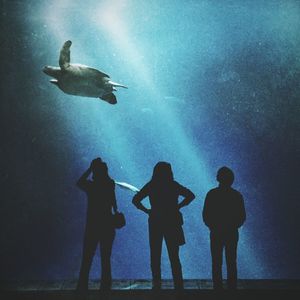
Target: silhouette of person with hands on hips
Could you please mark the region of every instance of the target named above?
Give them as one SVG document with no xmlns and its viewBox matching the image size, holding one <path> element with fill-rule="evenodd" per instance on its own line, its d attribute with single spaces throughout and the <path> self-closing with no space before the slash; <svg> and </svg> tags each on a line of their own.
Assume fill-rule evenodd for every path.
<svg viewBox="0 0 300 300">
<path fill-rule="evenodd" d="M 219 186 L 211 190 L 207 193 L 202 214 L 204 223 L 210 228 L 210 244 L 212 260 L 212 276 L 214 289 L 219 290 L 223 289 L 222 282 L 222 263 L 223 249 L 225 249 L 225 254 L 227 270 L 227 284 L 229 289 L 236 289 L 237 285 L 237 247 L 239 235 L 238 228 L 242 226 L 246 218 L 243 196 L 236 190 L 231 187 L 234 180 L 234 174 L 232 170 L 227 167 L 221 167 L 217 173 L 217 181 L 219 182 Z"/>
<path fill-rule="evenodd" d="M 196 196 L 188 189 L 181 185 L 173 179 L 173 172 L 170 164 L 166 162 L 158 162 L 154 168 L 152 178 L 133 198 L 132 203 L 139 209 L 149 215 L 148 223 L 149 225 L 149 237 L 152 275 L 153 279 L 152 289 L 156 290 L 161 288 L 161 255 L 163 238 L 165 240 L 171 265 L 172 272 L 174 283 L 175 290 L 183 290 L 183 285 L 182 270 L 179 255 L 179 246 L 185 244 L 184 233 L 182 227 L 183 223 L 183 219 L 179 210 L 184 206 L 188 205 Z M 151 209 L 147 209 L 141 202 L 145 197 L 149 197 Z M 182 202 L 178 203 L 178 196 L 184 196 Z"/>
<path fill-rule="evenodd" d="M 113 218 L 112 209 L 116 214 L 117 210 L 117 206 L 115 194 L 115 182 L 109 177 L 107 165 L 100 158 L 96 158 L 91 162 L 90 166 L 79 179 L 77 183 L 77 186 L 86 193 L 88 198 L 87 215 L 83 247 L 82 260 L 77 288 L 77 292 L 86 292 L 88 289 L 88 284 L 89 274 L 93 258 L 98 244 L 100 245 L 101 263 L 101 290 L 110 290 L 112 281 L 110 257 L 111 258 L 112 247 L 115 235 L 115 229 L 113 223 Z M 87 179 L 92 173 L 92 180 Z"/>
</svg>

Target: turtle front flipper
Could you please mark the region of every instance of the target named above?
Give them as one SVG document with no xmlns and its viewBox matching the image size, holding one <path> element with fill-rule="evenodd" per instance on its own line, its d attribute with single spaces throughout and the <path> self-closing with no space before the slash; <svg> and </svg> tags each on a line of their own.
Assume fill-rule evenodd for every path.
<svg viewBox="0 0 300 300">
<path fill-rule="evenodd" d="M 60 68 L 63 70 L 69 67 L 70 63 L 70 48 L 72 44 L 73 43 L 69 40 L 65 42 L 60 52 L 59 63 Z"/>
<path fill-rule="evenodd" d="M 112 93 L 104 95 L 101 97 L 99 98 L 111 104 L 116 104 L 117 102 L 116 96 Z"/>
</svg>

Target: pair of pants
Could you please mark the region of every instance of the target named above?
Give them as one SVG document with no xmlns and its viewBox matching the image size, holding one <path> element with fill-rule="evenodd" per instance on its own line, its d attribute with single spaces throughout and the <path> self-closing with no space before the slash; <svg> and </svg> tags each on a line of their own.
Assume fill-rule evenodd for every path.
<svg viewBox="0 0 300 300">
<path fill-rule="evenodd" d="M 182 289 L 183 287 L 182 269 L 179 257 L 179 246 L 178 242 L 174 239 L 174 235 L 171 229 L 167 230 L 160 224 L 149 220 L 149 236 L 150 248 L 151 268 L 153 280 L 153 285 L 159 288 L 161 285 L 161 259 L 162 245 L 163 239 L 165 239 L 171 267 L 175 289 Z"/>
<path fill-rule="evenodd" d="M 233 230 L 227 231 L 210 231 L 210 242 L 212 261 L 212 274 L 213 284 L 214 288 L 222 288 L 222 271 L 223 253 L 223 249 L 225 249 L 225 253 L 227 272 L 227 278 L 228 288 L 235 289 L 237 285 L 237 252 L 238 234 L 238 230 Z"/>
<path fill-rule="evenodd" d="M 86 230 L 84 240 L 82 261 L 80 270 L 79 279 L 77 287 L 78 289 L 87 290 L 88 288 L 88 284 L 89 274 L 92 262 L 98 242 L 100 246 L 101 266 L 101 289 L 110 289 L 112 280 L 111 269 L 111 264 L 110 260 L 111 256 L 113 242 L 115 235 L 115 229 L 110 229 L 112 230 L 101 232 L 89 232 L 92 230 Z"/>
</svg>

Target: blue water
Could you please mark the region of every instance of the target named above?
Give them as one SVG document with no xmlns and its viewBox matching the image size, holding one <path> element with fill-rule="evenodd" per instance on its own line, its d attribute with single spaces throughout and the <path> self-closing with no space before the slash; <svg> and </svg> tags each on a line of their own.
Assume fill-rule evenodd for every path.
<svg viewBox="0 0 300 300">
<path fill-rule="evenodd" d="M 6 176 L 7 192 L 14 202 L 5 206 L 15 225 L 10 233 L 3 229 L 4 235 L 22 243 L 12 242 L 6 244 L 3 251 L 13 264 L 4 263 L 10 277 L 37 278 L 76 278 L 79 271 L 86 205 L 85 195 L 75 187 L 75 182 L 93 158 L 100 156 L 108 165 L 111 178 L 141 187 L 151 178 L 153 165 L 163 160 L 172 163 L 175 179 L 196 193 L 196 200 L 183 210 L 186 241 L 180 252 L 185 278 L 210 278 L 209 232 L 202 222 L 201 214 L 206 193 L 217 184 L 215 178 L 216 170 L 225 165 L 233 169 L 236 176 L 234 187 L 243 194 L 247 213 L 247 221 L 240 231 L 238 254 L 239 278 L 291 278 L 300 276 L 295 264 L 300 242 L 293 242 L 293 230 L 299 208 L 295 178 L 299 123 L 298 119 L 300 59 L 299 53 L 300 5 L 298 1 L 101 1 L 91 0 L 81 1 L 55 0 L 50 1 L 3 1 L 2 12 L 6 32 L 13 31 L 16 37 L 6 35 L 6 63 L 10 68 L 10 76 L 6 78 L 5 95 L 17 104 L 15 112 L 5 105 L 10 117 L 5 118 L 18 124 L 8 139 L 10 154 L 16 158 L 12 164 L 22 168 L 14 175 Z M 116 188 L 119 209 L 125 213 L 128 225 L 117 232 L 112 259 L 113 278 L 151 278 L 149 256 L 147 218 L 131 204 L 132 192 Z M 128 90 L 120 89 L 116 92 L 118 104 L 114 106 L 97 99 L 67 95 L 47 81 L 51 79 L 41 72 L 44 65 L 58 66 L 59 49 L 66 40 L 72 40 L 71 62 L 85 64 L 99 69 L 110 75 L 112 80 L 128 86 Z M 163 278 L 172 277 L 165 247 L 162 262 Z M 97 253 L 90 277 L 99 278 L 100 262 Z M 22 228 L 26 228 L 28 237 L 23 250 L 28 260 L 21 259 L 23 239 Z M 13 207 L 23 207 L 16 215 L 12 213 Z M 11 192 L 16 187 L 20 192 Z M 283 256 L 289 257 L 282 263 Z"/>
</svg>

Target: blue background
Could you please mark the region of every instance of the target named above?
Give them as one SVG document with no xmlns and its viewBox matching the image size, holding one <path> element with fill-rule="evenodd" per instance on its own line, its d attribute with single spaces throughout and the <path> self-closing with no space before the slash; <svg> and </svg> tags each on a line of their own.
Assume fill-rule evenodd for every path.
<svg viewBox="0 0 300 300">
<path fill-rule="evenodd" d="M 130 183 L 140 188 L 151 178 L 153 166 L 159 161 L 164 160 L 172 163 L 175 179 L 196 193 L 196 200 L 183 210 L 186 241 L 180 252 L 185 278 L 210 278 L 209 232 L 202 222 L 201 213 L 206 192 L 216 185 L 215 175 L 218 168 L 226 164 L 235 171 L 236 179 L 234 185 L 244 196 L 248 220 L 240 231 L 238 265 L 240 278 L 300 278 L 299 207 L 299 175 L 300 19 L 300 1 L 137 1 L 92 1 L 50 0 L 40 1 L 2 1 L 1 5 L 1 162 L 0 275 L 2 279 L 44 279 L 77 278 L 80 266 L 86 207 L 86 195 L 75 187 L 75 182 L 95 157 L 100 156 L 106 161 L 112 178 Z M 41 72 L 44 65 L 58 66 L 59 49 L 66 40 L 72 40 L 71 61 L 92 66 L 110 74 L 112 80 L 127 85 L 129 90 L 119 89 L 117 93 L 118 104 L 114 106 L 100 100 L 67 95 L 48 82 L 50 78 Z M 127 217 L 127 226 L 117 232 L 113 250 L 112 263 L 114 278 L 151 278 L 149 256 L 147 217 L 131 204 L 132 192 L 116 188 L 118 204 Z M 172 277 L 165 247 L 162 259 L 163 278 Z M 91 278 L 98 278 L 100 270 L 98 252 L 91 271 Z"/>
</svg>

